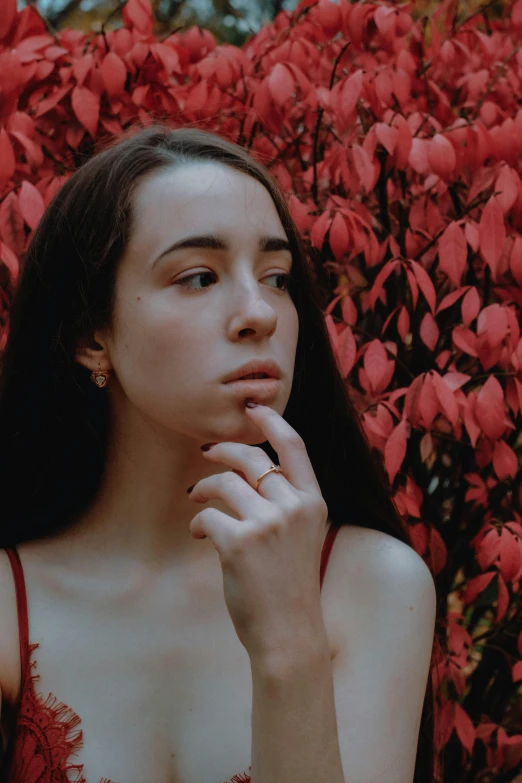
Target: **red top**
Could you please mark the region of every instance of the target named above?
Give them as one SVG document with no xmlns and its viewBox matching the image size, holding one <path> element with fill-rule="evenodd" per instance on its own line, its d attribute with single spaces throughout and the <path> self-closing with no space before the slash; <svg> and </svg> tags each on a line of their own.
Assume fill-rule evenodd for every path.
<svg viewBox="0 0 522 783">
<path fill-rule="evenodd" d="M 40 644 L 29 642 L 28 616 L 26 591 L 22 565 L 17 551 L 15 547 L 5 549 L 10 559 L 15 583 L 20 639 L 21 671 L 21 689 L 15 717 L 15 729 L 6 748 L 4 771 L 0 778 L 7 783 L 69 783 L 68 769 L 77 771 L 76 783 L 88 783 L 82 773 L 83 765 L 69 763 L 70 756 L 80 750 L 83 744 L 83 734 L 81 729 L 76 729 L 82 720 L 72 709 L 61 703 L 51 694 L 45 700 L 34 690 L 34 682 L 39 679 L 39 675 L 30 673 L 37 666 L 37 662 L 31 660 L 33 652 Z M 320 571 L 320 587 L 321 589 L 331 549 L 339 528 L 330 525 L 322 548 Z M 248 772 L 235 774 L 227 783 L 250 783 L 251 779 Z M 99 783 L 115 783 L 104 777 Z"/>
</svg>

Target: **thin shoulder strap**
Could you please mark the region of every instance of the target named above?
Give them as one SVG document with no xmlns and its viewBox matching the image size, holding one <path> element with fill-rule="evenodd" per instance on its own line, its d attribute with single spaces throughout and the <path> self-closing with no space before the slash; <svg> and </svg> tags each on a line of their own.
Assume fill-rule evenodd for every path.
<svg viewBox="0 0 522 783">
<path fill-rule="evenodd" d="M 335 526 L 331 523 L 329 527 L 325 538 L 321 555 L 320 574 L 320 588 L 321 590 L 324 578 L 332 547 L 340 528 L 339 526 Z"/>
<path fill-rule="evenodd" d="M 13 573 L 15 585 L 18 617 L 19 636 L 20 642 L 21 676 L 21 692 L 23 692 L 28 654 L 29 635 L 28 622 L 28 614 L 27 599 L 25 581 L 23 570 L 19 555 L 16 547 L 5 548 L 10 561 Z"/>
</svg>

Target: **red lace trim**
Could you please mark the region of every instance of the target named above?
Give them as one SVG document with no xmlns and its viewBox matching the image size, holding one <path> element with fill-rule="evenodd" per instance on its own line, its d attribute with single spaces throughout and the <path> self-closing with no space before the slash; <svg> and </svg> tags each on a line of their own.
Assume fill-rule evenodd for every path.
<svg viewBox="0 0 522 783">
<path fill-rule="evenodd" d="M 16 725 L 13 753 L 9 769 L 9 781 L 13 783 L 88 783 L 82 773 L 84 764 L 69 764 L 69 757 L 76 754 L 83 746 L 83 733 L 81 729 L 75 730 L 81 722 L 81 718 L 69 707 L 58 701 L 51 692 L 45 701 L 35 689 L 34 684 L 40 678 L 40 674 L 31 672 L 38 667 L 37 660 L 31 660 L 35 650 L 40 646 L 37 642 L 28 645 L 28 660 L 25 685 Z M 251 777 L 246 773 L 234 775 L 227 783 L 251 783 Z M 107 778 L 103 778 L 99 783 L 115 783 Z M 76 777 L 70 779 L 69 772 L 76 772 Z"/>
<path fill-rule="evenodd" d="M 239 773 L 231 778 L 230 781 L 226 781 L 226 783 L 251 783 L 251 778 L 245 771 L 244 775 Z M 249 770 L 251 770 L 251 766 L 249 766 Z"/>
<path fill-rule="evenodd" d="M 31 661 L 32 654 L 40 644 L 34 643 L 28 645 L 28 659 L 25 684 L 16 725 L 15 741 L 9 774 L 9 780 L 17 783 L 88 783 L 82 773 L 83 764 L 72 764 L 68 762 L 69 757 L 76 754 L 83 746 L 83 733 L 81 729 L 74 731 L 81 722 L 80 718 L 72 709 L 61 703 L 50 693 L 45 701 L 34 687 L 34 682 L 40 679 L 40 675 L 32 672 L 38 665 L 36 660 Z M 102 779 L 99 783 L 115 783 L 107 779 Z M 74 778 L 69 777 L 69 772 L 77 774 Z"/>
</svg>

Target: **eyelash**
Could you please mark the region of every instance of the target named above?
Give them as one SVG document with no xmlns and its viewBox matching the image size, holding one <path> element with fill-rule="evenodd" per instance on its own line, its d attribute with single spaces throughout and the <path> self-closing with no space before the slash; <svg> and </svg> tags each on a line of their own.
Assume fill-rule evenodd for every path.
<svg viewBox="0 0 522 783">
<path fill-rule="evenodd" d="M 188 290 L 201 292 L 207 289 L 203 288 L 190 288 L 186 283 L 193 278 L 208 275 L 212 275 L 212 272 L 204 271 L 206 272 L 194 273 L 174 282 L 175 285 L 179 285 L 188 289 Z M 272 277 L 276 276 L 284 278 L 285 282 L 285 287 L 283 288 L 275 289 L 284 292 L 288 292 L 289 288 L 290 274 L 286 273 L 274 273 L 267 277 Z"/>
</svg>

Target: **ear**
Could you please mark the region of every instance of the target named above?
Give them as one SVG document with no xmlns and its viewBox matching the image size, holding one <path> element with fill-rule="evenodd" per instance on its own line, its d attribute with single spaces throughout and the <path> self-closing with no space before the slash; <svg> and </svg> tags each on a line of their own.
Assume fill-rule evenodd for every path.
<svg viewBox="0 0 522 783">
<path fill-rule="evenodd" d="M 111 369 L 110 357 L 105 344 L 102 340 L 97 339 L 97 334 L 93 339 L 81 341 L 78 346 L 75 355 L 75 360 L 91 371 L 98 370 L 107 371 Z"/>
</svg>

